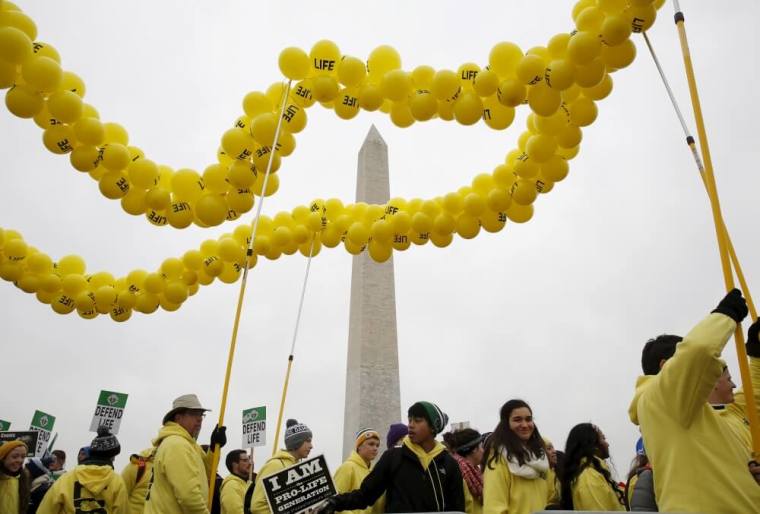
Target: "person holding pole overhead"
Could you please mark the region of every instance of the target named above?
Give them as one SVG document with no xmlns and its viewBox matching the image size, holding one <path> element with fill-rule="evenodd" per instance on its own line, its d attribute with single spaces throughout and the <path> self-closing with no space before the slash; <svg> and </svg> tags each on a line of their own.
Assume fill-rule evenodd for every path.
<svg viewBox="0 0 760 514">
<path fill-rule="evenodd" d="M 725 363 L 718 357 L 737 327 L 748 313 L 746 302 L 739 290 L 734 289 L 725 296 L 714 310 L 682 339 L 677 336 L 661 336 L 646 343 L 642 353 L 643 375 L 637 381 L 635 395 L 629 409 L 630 418 L 640 429 L 654 473 L 655 494 L 660 511 L 742 514 L 757 511 L 760 504 L 760 485 L 753 476 L 753 467 L 748 468 L 751 452 L 746 439 L 730 427 L 721 413 L 710 406 L 708 398 L 722 375 Z M 755 399 L 760 398 L 760 369 L 757 356 L 751 358 Z M 748 352 L 760 356 L 756 321 L 750 329 Z"/>
<path fill-rule="evenodd" d="M 307 426 L 293 419 L 287 419 L 284 437 L 285 450 L 279 450 L 266 462 L 257 475 L 251 505 L 251 514 L 270 514 L 270 509 L 267 501 L 264 487 L 261 483 L 262 479 L 297 463 L 303 459 L 307 458 L 313 447 L 312 442 L 312 432 Z"/>
<path fill-rule="evenodd" d="M 209 460 L 210 454 L 203 451 L 196 441 L 202 427 L 203 419 L 208 409 L 202 406 L 196 395 L 188 394 L 175 398 L 171 410 L 163 417 L 163 425 L 153 443 L 156 450 L 151 481 L 145 503 L 144 514 L 208 514 L 208 488 Z M 223 447 L 226 442 L 225 427 L 214 428 L 211 437 L 211 447 L 218 446 Z"/>
</svg>

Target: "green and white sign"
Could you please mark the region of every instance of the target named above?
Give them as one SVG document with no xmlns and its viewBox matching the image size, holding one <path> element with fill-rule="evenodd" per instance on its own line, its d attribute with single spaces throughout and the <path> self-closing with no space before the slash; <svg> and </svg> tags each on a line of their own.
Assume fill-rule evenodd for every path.
<svg viewBox="0 0 760 514">
<path fill-rule="evenodd" d="M 266 406 L 244 410 L 242 416 L 242 448 L 249 448 L 266 445 Z"/>
<path fill-rule="evenodd" d="M 11 423 L 7 421 L 1 420 L 0 421 L 0 431 L 7 431 L 10 429 Z"/>
<path fill-rule="evenodd" d="M 56 417 L 36 409 L 29 430 L 38 432 L 39 434 L 35 451 L 35 456 L 39 458 L 43 457 L 48 445 L 53 427 L 55 422 Z"/>
<path fill-rule="evenodd" d="M 108 428 L 112 434 L 118 434 L 121 421 L 126 404 L 128 395 L 123 393 L 102 390 L 99 396 L 93 418 L 90 427 L 90 431 L 97 432 L 98 428 L 102 426 Z"/>
</svg>

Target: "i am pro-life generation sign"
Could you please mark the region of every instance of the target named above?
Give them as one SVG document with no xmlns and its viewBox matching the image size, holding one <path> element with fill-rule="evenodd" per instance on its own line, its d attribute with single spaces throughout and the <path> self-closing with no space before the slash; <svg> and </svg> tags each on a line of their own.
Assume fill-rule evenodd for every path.
<svg viewBox="0 0 760 514">
<path fill-rule="evenodd" d="M 324 456 L 320 455 L 292 466 L 274 474 L 263 478 L 261 483 L 264 487 L 268 503 L 273 514 L 297 514 L 306 512 L 318 503 L 336 494 L 336 490 Z"/>
<path fill-rule="evenodd" d="M 102 390 L 100 393 L 93 418 L 90 427 L 90 432 L 97 432 L 98 428 L 102 426 L 109 428 L 112 434 L 118 434 L 128 395 L 123 393 L 114 392 Z"/>
</svg>

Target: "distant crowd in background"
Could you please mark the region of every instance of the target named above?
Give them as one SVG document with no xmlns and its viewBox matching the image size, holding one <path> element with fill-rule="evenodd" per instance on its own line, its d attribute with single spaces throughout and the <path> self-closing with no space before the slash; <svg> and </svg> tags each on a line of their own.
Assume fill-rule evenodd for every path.
<svg viewBox="0 0 760 514">
<path fill-rule="evenodd" d="M 499 422 L 489 433 L 465 428 L 444 433 L 449 417 L 434 402 L 418 401 L 408 408 L 408 422 L 391 425 L 384 434 L 369 427 L 357 432 L 354 451 L 333 475 L 337 493 L 315 507 L 315 514 L 351 511 L 355 514 L 458 511 L 470 514 L 527 514 L 545 510 L 687 512 L 711 514 L 748 514 L 760 512 L 760 465 L 752 459 L 752 442 L 744 390 L 737 391 L 721 352 L 749 310 L 739 290 L 733 290 L 684 337 L 663 334 L 645 343 L 641 360 L 643 375 L 638 378 L 628 415 L 642 432 L 629 472 L 620 481 L 609 468 L 609 447 L 602 429 L 588 422 L 575 425 L 567 436 L 564 451 L 558 450 L 537 428 L 530 405 L 521 399 L 509 399 L 499 410 Z M 212 450 L 226 446 L 225 427 L 215 427 L 208 447 L 197 442 L 206 411 L 195 394 L 187 394 L 175 399 L 150 447 L 132 456 L 120 475 L 113 470 L 114 458 L 122 451 L 118 439 L 106 429 L 100 429 L 90 445 L 79 449 L 76 466 L 66 472 L 66 454 L 59 449 L 41 458 L 27 458 L 28 448 L 20 439 L 0 445 L 0 514 L 86 514 L 267 514 L 271 512 L 261 480 L 309 457 L 314 435 L 305 423 L 287 420 L 282 447 L 254 474 L 248 452 L 239 448 L 228 452 L 224 461 L 229 474 L 224 480 L 217 474 L 212 505 L 208 506 Z M 746 336 L 755 403 L 760 407 L 760 323 L 755 319 Z"/>
</svg>

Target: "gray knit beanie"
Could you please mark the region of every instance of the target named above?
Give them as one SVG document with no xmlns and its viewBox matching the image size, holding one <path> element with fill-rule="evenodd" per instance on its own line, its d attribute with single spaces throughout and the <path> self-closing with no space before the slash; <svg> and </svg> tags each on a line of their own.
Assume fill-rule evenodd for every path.
<svg viewBox="0 0 760 514">
<path fill-rule="evenodd" d="M 288 419 L 286 423 L 286 428 L 284 436 L 285 450 L 294 451 L 300 448 L 305 441 L 312 438 L 312 431 L 304 424 L 298 423 L 298 421 L 293 419 Z"/>
</svg>

